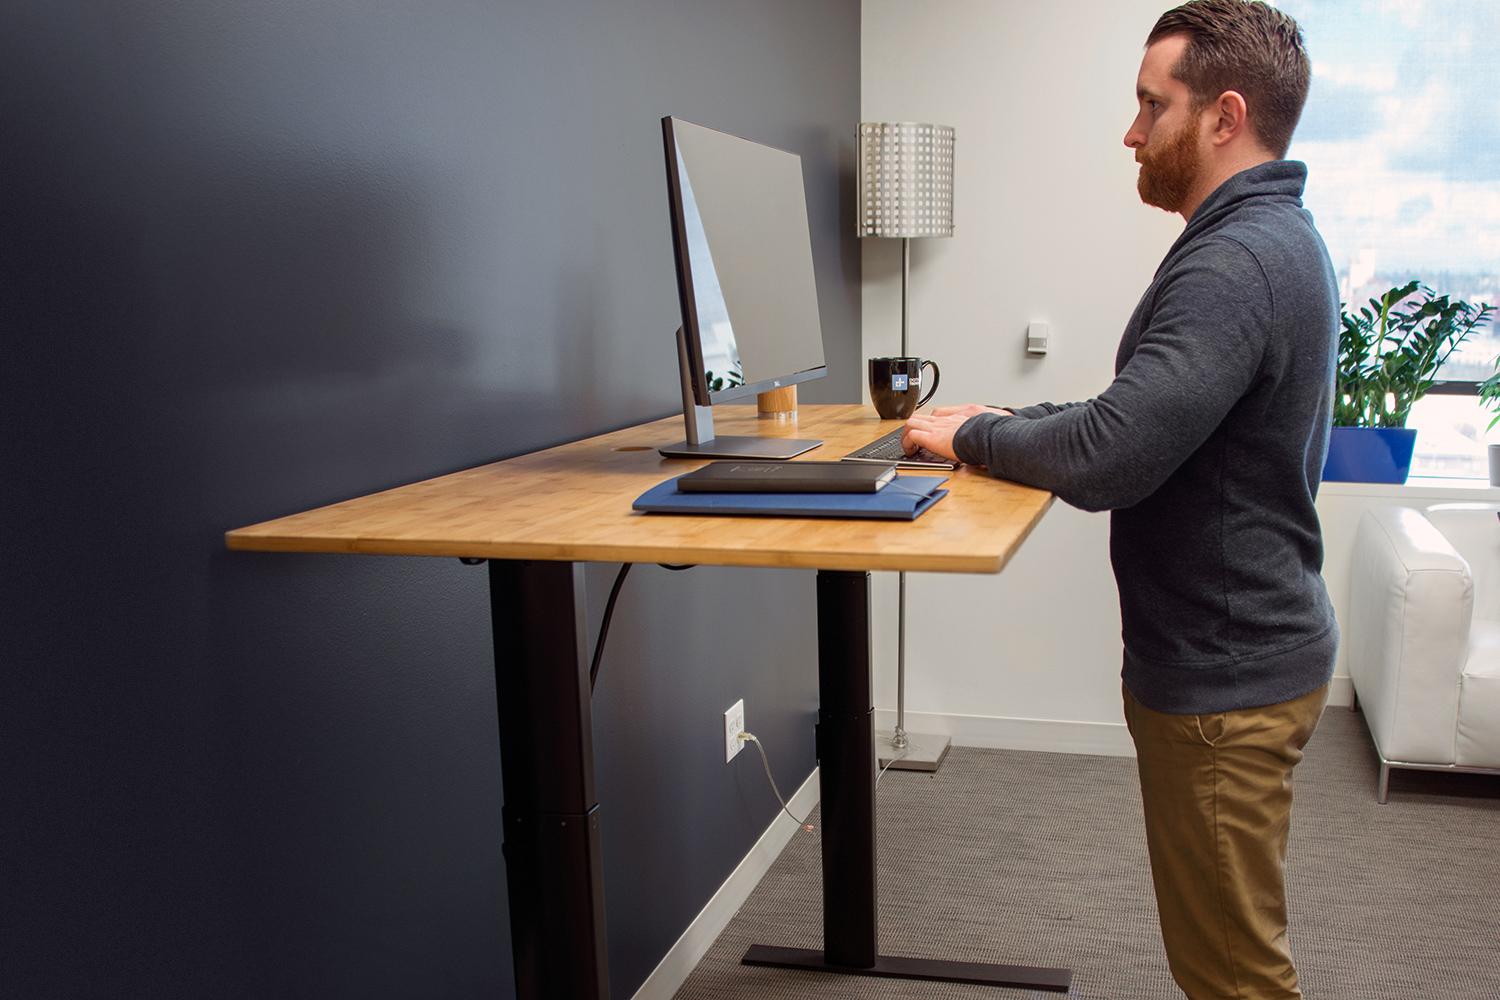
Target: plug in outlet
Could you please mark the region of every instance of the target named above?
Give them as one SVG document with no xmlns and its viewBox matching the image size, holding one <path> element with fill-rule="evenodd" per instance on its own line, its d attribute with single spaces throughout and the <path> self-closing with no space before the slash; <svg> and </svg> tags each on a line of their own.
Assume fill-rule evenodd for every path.
<svg viewBox="0 0 1500 1000">
<path fill-rule="evenodd" d="M 724 712 L 724 724 L 726 763 L 730 762 L 743 748 L 744 744 L 737 735 L 745 729 L 743 698 Z"/>
</svg>

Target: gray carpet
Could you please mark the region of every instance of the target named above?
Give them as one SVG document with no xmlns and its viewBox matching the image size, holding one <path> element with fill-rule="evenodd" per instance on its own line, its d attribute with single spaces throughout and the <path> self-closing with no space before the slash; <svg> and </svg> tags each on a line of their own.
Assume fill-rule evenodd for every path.
<svg viewBox="0 0 1500 1000">
<path fill-rule="evenodd" d="M 1166 969 L 1152 895 L 1133 759 L 955 748 L 936 775 L 888 770 L 879 788 L 880 906 L 881 952 L 888 954 L 1072 968 L 1072 996 L 1129 1000 L 1182 997 Z M 1362 716 L 1333 707 L 1327 711 L 1298 771 L 1289 866 L 1292 947 L 1308 1000 L 1412 1000 L 1416 998 L 1500 998 L 1500 777 L 1395 771 L 1388 805 L 1375 803 L 1376 764 Z M 740 966 L 739 959 L 750 943 L 816 948 L 821 946 L 819 835 L 798 834 L 677 994 L 678 1000 L 808 997 L 889 998 L 1057 997 L 1053 993 L 853 977 Z"/>
</svg>

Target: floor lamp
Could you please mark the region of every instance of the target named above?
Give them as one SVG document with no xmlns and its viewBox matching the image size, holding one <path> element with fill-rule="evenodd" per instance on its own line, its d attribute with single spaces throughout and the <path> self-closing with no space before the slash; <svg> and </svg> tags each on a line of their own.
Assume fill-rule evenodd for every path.
<svg viewBox="0 0 1500 1000">
<path fill-rule="evenodd" d="M 955 130 L 949 126 L 910 122 L 866 122 L 859 125 L 860 202 L 859 236 L 902 239 L 901 356 L 908 356 L 909 312 L 910 238 L 950 237 L 953 229 L 953 175 Z M 876 734 L 880 767 L 936 771 L 950 747 L 949 736 L 908 734 L 904 726 L 905 653 L 906 641 L 906 573 L 899 573 L 897 718 L 894 730 Z"/>
</svg>

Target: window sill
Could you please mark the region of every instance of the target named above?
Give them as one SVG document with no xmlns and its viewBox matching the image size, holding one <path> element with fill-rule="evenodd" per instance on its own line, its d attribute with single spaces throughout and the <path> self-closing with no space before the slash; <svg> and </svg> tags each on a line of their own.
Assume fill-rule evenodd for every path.
<svg viewBox="0 0 1500 1000">
<path fill-rule="evenodd" d="M 1320 488 L 1319 496 L 1375 497 L 1397 499 L 1429 498 L 1436 500 L 1500 501 L 1500 488 L 1490 486 L 1486 480 L 1411 477 L 1406 484 L 1339 482 L 1323 482 Z"/>
</svg>

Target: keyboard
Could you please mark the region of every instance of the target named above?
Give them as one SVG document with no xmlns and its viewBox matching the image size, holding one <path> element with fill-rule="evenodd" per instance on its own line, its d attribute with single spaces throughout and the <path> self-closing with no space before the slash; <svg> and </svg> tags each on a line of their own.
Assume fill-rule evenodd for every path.
<svg viewBox="0 0 1500 1000">
<path fill-rule="evenodd" d="M 916 455 L 906 455 L 902 445 L 900 428 L 844 456 L 842 461 L 888 463 L 895 462 L 899 468 L 950 471 L 956 469 L 960 463 L 949 460 L 920 448 Z"/>
</svg>

